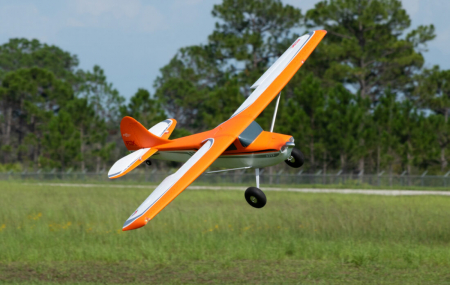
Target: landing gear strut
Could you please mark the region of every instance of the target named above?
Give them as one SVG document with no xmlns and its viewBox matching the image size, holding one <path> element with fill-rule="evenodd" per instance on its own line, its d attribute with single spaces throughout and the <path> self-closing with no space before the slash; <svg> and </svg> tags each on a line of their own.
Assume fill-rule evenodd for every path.
<svg viewBox="0 0 450 285">
<path fill-rule="evenodd" d="M 261 208 L 264 207 L 267 201 L 266 197 L 264 193 L 264 192 L 259 189 L 259 168 L 255 169 L 257 187 L 249 187 L 245 192 L 245 198 L 248 203 L 253 207 L 257 208 Z"/>
</svg>

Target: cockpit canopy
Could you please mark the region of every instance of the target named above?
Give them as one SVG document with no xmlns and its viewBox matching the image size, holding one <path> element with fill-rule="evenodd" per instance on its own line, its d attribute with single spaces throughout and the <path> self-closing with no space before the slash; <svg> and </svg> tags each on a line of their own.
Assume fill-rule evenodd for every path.
<svg viewBox="0 0 450 285">
<path fill-rule="evenodd" d="M 263 131 L 262 127 L 257 123 L 254 120 L 239 136 L 239 140 L 241 144 L 244 148 L 250 145 Z"/>
</svg>

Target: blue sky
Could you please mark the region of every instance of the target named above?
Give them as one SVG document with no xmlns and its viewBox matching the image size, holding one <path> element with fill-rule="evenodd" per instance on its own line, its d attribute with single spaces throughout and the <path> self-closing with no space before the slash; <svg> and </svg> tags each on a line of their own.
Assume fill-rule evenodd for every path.
<svg viewBox="0 0 450 285">
<path fill-rule="evenodd" d="M 219 4 L 221 0 L 81 0 L 50 0 L 42 1 L 20 0 L 1 0 L 0 5 L 0 45 L 15 37 L 36 38 L 45 43 L 56 45 L 69 52 L 78 55 L 81 69 L 90 69 L 96 64 L 100 65 L 105 71 L 109 81 L 113 83 L 122 95 L 129 99 L 139 88 L 146 88 L 152 90 L 153 81 L 159 73 L 159 69 L 169 61 L 180 47 L 206 42 L 207 35 L 213 30 L 215 20 L 210 13 L 214 4 Z M 404 0 L 403 5 L 411 17 L 413 26 L 432 23 L 436 26 L 437 38 L 428 45 L 429 50 L 425 55 L 428 68 L 437 63 L 444 69 L 450 69 L 450 27 L 449 23 L 450 0 Z M 284 2 L 299 7 L 304 12 L 313 7 L 317 0 L 285 0 Z"/>
</svg>

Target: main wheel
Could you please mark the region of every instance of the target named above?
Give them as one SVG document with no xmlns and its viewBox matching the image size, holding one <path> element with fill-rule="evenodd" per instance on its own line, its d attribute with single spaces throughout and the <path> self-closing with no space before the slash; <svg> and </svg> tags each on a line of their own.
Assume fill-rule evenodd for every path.
<svg viewBox="0 0 450 285">
<path fill-rule="evenodd" d="M 285 161 L 288 165 L 294 168 L 298 168 L 302 166 L 304 163 L 304 157 L 303 153 L 299 150 L 295 148 L 293 148 L 291 154 L 291 156 L 286 160 Z"/>
<path fill-rule="evenodd" d="M 263 191 L 262 192 L 259 188 L 253 187 L 249 187 L 245 192 L 245 198 L 248 203 L 253 207 L 257 208 L 261 208 L 264 207 L 267 201 L 266 197 Z"/>
<path fill-rule="evenodd" d="M 146 160 L 145 163 L 149 166 L 153 165 L 152 164 L 150 160 Z"/>
</svg>

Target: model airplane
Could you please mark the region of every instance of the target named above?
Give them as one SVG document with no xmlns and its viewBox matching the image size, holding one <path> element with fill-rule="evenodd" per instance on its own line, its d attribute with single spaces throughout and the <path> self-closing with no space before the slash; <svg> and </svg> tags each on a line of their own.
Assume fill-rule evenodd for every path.
<svg viewBox="0 0 450 285">
<path fill-rule="evenodd" d="M 259 168 L 275 165 L 283 161 L 293 167 L 300 167 L 303 163 L 303 154 L 295 148 L 293 136 L 273 133 L 273 129 L 281 91 L 305 61 L 326 34 L 324 30 L 318 30 L 298 38 L 274 64 L 253 84 L 253 92 L 229 119 L 212 130 L 169 141 L 169 137 L 175 127 L 177 120 L 169 119 L 159 123 L 148 130 L 133 118 L 127 116 L 122 119 L 120 127 L 123 140 L 128 150 L 135 151 L 116 162 L 109 171 L 108 175 L 111 179 L 123 176 L 145 161 L 150 164 L 149 158 L 181 162 L 185 162 L 178 171 L 164 179 L 161 183 L 128 219 L 123 226 L 124 231 L 140 228 L 153 218 L 185 189 L 210 166 L 227 167 L 231 170 L 247 168 L 254 168 L 256 176 L 256 187 L 249 187 L 244 194 L 248 203 L 254 207 L 261 208 L 266 204 L 266 198 L 264 194 L 259 188 Z M 270 132 L 266 132 L 254 121 L 257 117 L 278 94 Z"/>
</svg>

